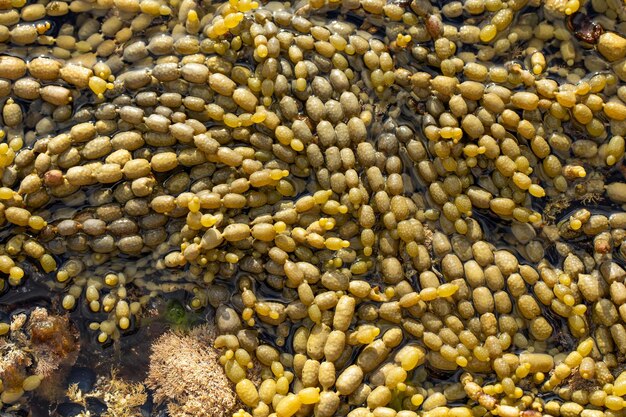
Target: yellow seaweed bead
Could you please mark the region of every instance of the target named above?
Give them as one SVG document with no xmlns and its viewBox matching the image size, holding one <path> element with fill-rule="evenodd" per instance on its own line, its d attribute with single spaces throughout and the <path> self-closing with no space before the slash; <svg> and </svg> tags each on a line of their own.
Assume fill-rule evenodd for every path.
<svg viewBox="0 0 626 417">
<path fill-rule="evenodd" d="M 565 10 L 564 10 L 566 15 L 570 15 L 578 11 L 578 10 L 580 6 L 579 0 L 569 0 L 565 5 Z"/>
<path fill-rule="evenodd" d="M 536 184 L 532 184 L 528 189 L 529 193 L 534 197 L 540 198 L 545 196 L 545 190 L 540 186 Z"/>
<path fill-rule="evenodd" d="M 449 297 L 451 296 L 458 291 L 459 287 L 455 284 L 448 283 L 444 284 L 443 284 L 437 288 L 437 296 L 440 297 Z"/>
<path fill-rule="evenodd" d="M 259 45 L 256 49 L 256 52 L 259 57 L 263 58 L 267 57 L 268 53 L 268 49 L 267 46 L 262 44 L 263 45 Z"/>
<path fill-rule="evenodd" d="M 253 310 L 250 308 L 244 308 L 243 312 L 242 313 L 242 318 L 244 321 L 248 321 L 253 315 Z"/>
<path fill-rule="evenodd" d="M 367 327 L 369 328 L 359 330 L 356 337 L 358 342 L 362 344 L 368 344 L 372 342 L 380 333 L 380 329 L 373 327 Z"/>
<path fill-rule="evenodd" d="M 497 30 L 496 26 L 492 24 L 487 24 L 489 25 L 484 26 L 480 31 L 479 37 L 482 42 L 489 42 L 494 39 L 497 34 Z"/>
<path fill-rule="evenodd" d="M 391 389 L 397 388 L 398 384 L 402 383 L 406 380 L 407 376 L 407 372 L 400 367 L 394 367 L 389 370 L 386 374 L 385 385 Z"/>
<path fill-rule="evenodd" d="M 9 143 L 9 147 L 14 151 L 16 152 L 20 150 L 23 146 L 23 140 L 21 137 L 18 137 L 11 139 Z"/>
<path fill-rule="evenodd" d="M 290 417 L 294 415 L 300 409 L 301 403 L 299 396 L 291 393 L 279 401 L 275 409 L 277 417 Z"/>
<path fill-rule="evenodd" d="M 153 16 L 156 16 L 160 14 L 160 5 L 158 2 L 154 1 L 142 1 L 140 4 L 140 8 L 142 12 Z"/>
<path fill-rule="evenodd" d="M 196 309 L 201 307 L 202 305 L 202 301 L 197 298 L 192 299 L 192 300 L 190 304 L 193 309 Z"/>
<path fill-rule="evenodd" d="M 332 250 L 340 250 L 340 249 L 349 247 L 349 242 L 335 237 L 330 237 L 325 240 L 324 244 L 327 249 Z"/>
<path fill-rule="evenodd" d="M 10 278 L 15 280 L 19 280 L 24 277 L 24 273 L 23 269 L 17 266 L 14 266 L 10 268 L 9 272 L 9 276 Z"/>
<path fill-rule="evenodd" d="M 577 352 L 584 357 L 588 356 L 591 352 L 593 348 L 594 344 L 594 343 L 593 339 L 589 338 L 581 342 L 577 348 Z"/>
<path fill-rule="evenodd" d="M 471 409 L 467 407 L 455 407 L 450 409 L 448 413 L 448 417 L 471 417 L 473 416 L 472 409 Z"/>
<path fill-rule="evenodd" d="M 225 124 L 229 127 L 234 128 L 239 127 L 241 124 L 239 120 L 238 116 L 232 113 L 228 113 L 223 116 L 223 120 Z"/>
<path fill-rule="evenodd" d="M 609 409 L 614 411 L 618 411 L 623 409 L 625 404 L 624 405 L 624 401 L 622 398 L 615 395 L 610 395 L 606 397 L 605 402 L 605 406 Z"/>
<path fill-rule="evenodd" d="M 239 257 L 236 254 L 232 253 L 227 253 L 225 256 L 226 263 L 227 262 L 233 264 L 237 263 L 239 261 Z"/>
<path fill-rule="evenodd" d="M 267 304 L 259 302 L 260 303 L 255 304 L 255 309 L 256 313 L 262 316 L 267 316 L 270 312 L 269 306 L 267 306 Z"/>
<path fill-rule="evenodd" d="M 332 194 L 332 190 L 321 190 L 316 192 L 315 192 L 313 196 L 315 203 L 319 205 L 326 203 L 329 199 Z"/>
<path fill-rule="evenodd" d="M 9 272 L 10 268 L 15 265 L 14 261 L 9 257 L 5 255 L 0 255 L 0 272 L 1 270 L 5 274 Z"/>
<path fill-rule="evenodd" d="M 55 260 L 52 256 L 48 254 L 44 254 L 40 259 L 40 263 L 44 271 L 44 272 L 49 273 L 53 271 L 57 268 L 57 265 Z"/>
<path fill-rule="evenodd" d="M 583 178 L 586 176 L 586 170 L 581 166 L 572 166 L 570 169 L 570 173 L 574 176 L 576 177 Z"/>
<path fill-rule="evenodd" d="M 578 219 L 571 219 L 570 222 L 570 228 L 573 230 L 579 230 L 582 226 L 582 222 Z"/>
<path fill-rule="evenodd" d="M 606 161 L 607 165 L 611 166 L 615 164 L 617 161 L 617 160 L 613 155 L 609 155 L 608 157 L 607 155 Z"/>
<path fill-rule="evenodd" d="M 423 403 L 424 399 L 423 395 L 419 394 L 414 394 L 411 398 L 411 404 L 415 406 L 416 407 L 418 407 Z"/>
<path fill-rule="evenodd" d="M 67 271 L 61 270 L 63 271 L 58 271 L 56 277 L 59 282 L 64 282 L 68 280 L 69 278 L 69 274 Z"/>
<path fill-rule="evenodd" d="M 249 413 L 242 409 L 241 409 L 234 413 L 233 413 L 232 417 L 251 417 L 251 415 Z"/>
<path fill-rule="evenodd" d="M 270 178 L 275 181 L 276 181 L 280 180 L 283 176 L 283 171 L 278 169 L 274 169 L 270 171 Z"/>
<path fill-rule="evenodd" d="M 203 227 L 208 228 L 216 224 L 217 220 L 218 219 L 214 216 L 210 214 L 203 214 L 200 221 Z"/>
<path fill-rule="evenodd" d="M 252 7 L 250 0 L 240 0 L 236 6 L 238 11 L 245 12 L 249 11 L 253 8 Z"/>
<path fill-rule="evenodd" d="M 200 199 L 196 196 L 194 196 L 188 203 L 188 209 L 193 213 L 195 213 L 199 211 L 200 209 Z M 202 223 L 202 219 L 201 217 L 201 221 Z"/>
<path fill-rule="evenodd" d="M 302 78 L 298 78 L 295 83 L 295 87 L 297 91 L 305 91 L 307 86 L 306 79 Z"/>
<path fill-rule="evenodd" d="M 130 322 L 128 318 L 126 317 L 121 317 L 119 321 L 119 325 L 120 329 L 125 330 L 129 328 L 130 326 Z"/>
<path fill-rule="evenodd" d="M 453 137 L 454 132 L 454 128 L 452 127 L 447 126 L 442 128 L 441 127 L 440 133 L 441 137 L 445 139 L 449 139 Z"/>
<path fill-rule="evenodd" d="M 119 278 L 117 274 L 109 273 L 111 274 L 107 274 L 104 279 L 105 284 L 109 286 L 116 286 L 119 282 Z M 59 271 L 59 275 L 61 272 L 65 272 L 63 271 Z"/>
<path fill-rule="evenodd" d="M 259 400 L 259 395 L 257 390 L 253 383 L 248 379 L 243 379 L 236 384 L 235 389 L 237 394 L 243 403 L 248 406 L 253 407 L 257 405 Z"/>
<path fill-rule="evenodd" d="M 15 193 L 13 190 L 7 187 L 0 187 L 0 199 L 5 200 L 7 200 L 12 199 Z"/>
<path fill-rule="evenodd" d="M 424 356 L 423 352 L 418 348 L 413 347 L 406 352 L 402 357 L 400 363 L 401 367 L 406 371 L 409 371 L 415 368 Z"/>
<path fill-rule="evenodd" d="M 489 360 L 489 355 L 488 350 L 484 347 L 482 346 L 478 346 L 473 349 L 473 353 L 474 355 L 479 361 L 484 362 Z"/>
<path fill-rule="evenodd" d="M 38 216 L 31 216 L 28 221 L 28 226 L 35 230 L 40 230 L 44 228 L 47 224 L 45 220 L 42 217 Z"/>
<path fill-rule="evenodd" d="M 91 78 L 90 76 L 88 83 L 89 87 L 94 93 L 100 97 L 107 89 L 107 82 L 101 78 L 96 76 L 92 76 Z"/>
<path fill-rule="evenodd" d="M 320 389 L 317 387 L 310 387 L 302 389 L 298 393 L 298 398 L 302 404 L 314 404 L 320 402 Z"/>
<path fill-rule="evenodd" d="M 290 146 L 294 151 L 299 152 L 304 150 L 304 145 L 301 140 L 297 139 L 292 139 L 290 143 Z"/>
<path fill-rule="evenodd" d="M 232 13 L 224 17 L 224 24 L 228 29 L 232 29 L 236 27 L 243 19 L 243 13 Z"/>
<path fill-rule="evenodd" d="M 251 120 L 254 123 L 261 123 L 265 121 L 266 117 L 266 113 L 264 112 L 257 112 L 252 115 Z"/>
<path fill-rule="evenodd" d="M 427 301 L 431 301 L 435 300 L 438 296 L 437 291 L 437 289 L 431 287 L 429 288 L 425 288 L 420 291 L 420 296 L 422 300 Z"/>
<path fill-rule="evenodd" d="M 531 368 L 531 364 L 529 363 L 525 363 L 519 366 L 518 366 L 515 372 L 516 376 L 521 379 L 526 377 L 529 373 Z"/>
<path fill-rule="evenodd" d="M 473 144 L 469 144 L 464 147 L 463 152 L 466 156 L 471 157 L 475 157 L 479 155 L 479 148 L 477 145 Z"/>
<path fill-rule="evenodd" d="M 282 233 L 286 231 L 286 223 L 282 222 L 284 221 L 278 221 L 280 222 L 276 222 L 273 226 L 275 232 L 278 233 Z"/>
<path fill-rule="evenodd" d="M 187 14 L 187 21 L 190 22 L 198 22 L 199 20 L 197 12 L 194 10 L 189 10 Z"/>
<path fill-rule="evenodd" d="M 412 39 L 411 35 L 408 35 L 398 34 L 396 40 L 396 42 L 397 46 L 401 47 L 405 47 L 410 43 Z"/>
<path fill-rule="evenodd" d="M 620 396 L 622 396 L 626 394 L 626 372 L 622 372 L 615 380 L 615 381 L 613 385 L 613 395 Z"/>
<path fill-rule="evenodd" d="M 228 28 L 227 28 L 224 23 L 222 18 L 216 22 L 215 23 L 212 27 L 213 32 L 218 36 L 223 35 L 228 32 Z"/>
</svg>

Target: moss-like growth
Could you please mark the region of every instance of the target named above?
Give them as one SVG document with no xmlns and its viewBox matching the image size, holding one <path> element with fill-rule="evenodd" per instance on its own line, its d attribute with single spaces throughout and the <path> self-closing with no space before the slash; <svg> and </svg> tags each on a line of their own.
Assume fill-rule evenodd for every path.
<svg viewBox="0 0 626 417">
<path fill-rule="evenodd" d="M 166 403 L 169 415 L 173 417 L 189 417 L 198 416 L 219 417 L 229 415 L 241 407 L 235 393 L 233 384 L 229 381 L 219 361 L 220 354 L 212 347 L 215 335 L 213 328 L 206 326 L 198 326 L 186 334 L 171 332 L 164 334 L 153 344 L 148 375 L 146 382 L 147 387 L 154 391 L 154 399 L 156 403 Z"/>
</svg>

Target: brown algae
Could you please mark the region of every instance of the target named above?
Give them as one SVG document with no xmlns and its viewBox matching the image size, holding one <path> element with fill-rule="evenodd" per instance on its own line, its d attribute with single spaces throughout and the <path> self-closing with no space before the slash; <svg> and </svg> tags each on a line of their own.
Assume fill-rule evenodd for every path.
<svg viewBox="0 0 626 417">
<path fill-rule="evenodd" d="M 149 391 L 170 416 L 221 415 L 264 417 L 318 416 L 381 417 L 620 417 L 625 407 L 626 279 L 626 183 L 623 165 L 626 125 L 626 6 L 621 0 L 472 0 L 456 1 L 310 0 L 293 3 L 234 0 L 220 3 L 190 0 L 96 0 L 48 1 L 0 0 L 0 221 L 4 232 L 0 247 L 1 324 L 0 406 L 7 411 L 28 410 L 31 390 L 42 397 L 46 380 L 75 362 L 79 344 L 69 317 L 53 312 L 57 306 L 85 325 L 82 334 L 111 351 L 144 329 L 163 299 L 186 294 L 184 310 L 208 314 L 211 322 L 184 333 L 169 332 L 154 341 L 146 385 L 108 375 L 84 392 L 72 384 L 68 397 L 90 414 L 86 398 L 99 399 L 109 415 L 138 416 Z M 50 290 L 51 308 L 14 305 L 13 300 L 36 284 Z"/>
</svg>

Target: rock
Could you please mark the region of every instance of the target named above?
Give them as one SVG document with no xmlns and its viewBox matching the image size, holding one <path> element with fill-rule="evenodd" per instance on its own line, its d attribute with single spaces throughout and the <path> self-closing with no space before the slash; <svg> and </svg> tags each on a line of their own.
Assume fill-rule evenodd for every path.
<svg viewBox="0 0 626 417">
<path fill-rule="evenodd" d="M 217 309 L 216 314 L 216 323 L 220 333 L 223 334 L 235 334 L 242 328 L 242 324 L 240 320 L 239 316 L 235 310 L 229 307 L 222 305 Z"/>
</svg>

